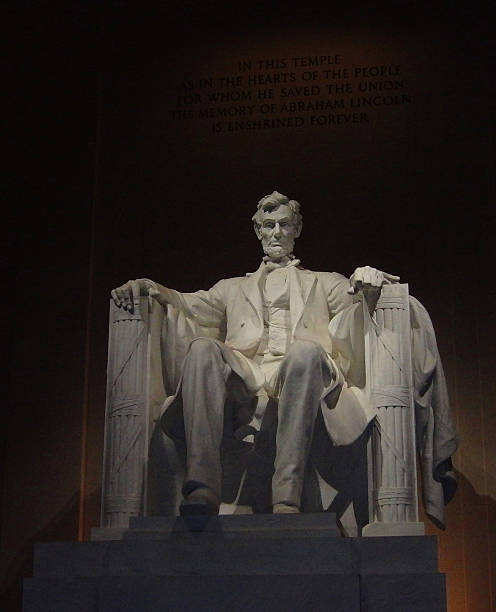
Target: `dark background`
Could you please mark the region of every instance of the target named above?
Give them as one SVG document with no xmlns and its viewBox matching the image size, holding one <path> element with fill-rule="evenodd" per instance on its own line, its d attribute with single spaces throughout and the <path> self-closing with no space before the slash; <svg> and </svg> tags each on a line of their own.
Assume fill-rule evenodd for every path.
<svg viewBox="0 0 496 612">
<path fill-rule="evenodd" d="M 452 3 L 381 2 L 301 7 L 205 3 L 140 4 L 109 2 L 61 4 L 23 3 L 3 9 L 10 32 L 6 74 L 7 180 L 4 342 L 8 379 L 2 442 L 1 567 L 6 609 L 18 610 L 21 576 L 29 575 L 33 541 L 86 538 L 99 519 L 109 289 L 131 278 L 146 276 L 183 291 L 207 288 L 220 278 L 242 274 L 257 268 L 261 252 L 249 222 L 259 197 L 276 189 L 302 202 L 304 230 L 295 250 L 307 268 L 351 273 L 356 266 L 368 264 L 400 275 L 433 316 L 462 445 L 454 460 L 461 479 L 459 493 L 448 509 L 448 529 L 440 538 L 441 571 L 447 571 L 450 611 L 490 610 L 494 604 L 496 491 L 494 438 L 496 434 L 494 366 L 494 70 L 495 48 L 488 3 L 460 7 Z M 177 122 L 170 118 L 170 105 L 183 78 L 231 73 L 239 57 L 262 58 L 319 54 L 328 50 L 341 53 L 351 63 L 403 65 L 413 104 L 377 112 L 370 124 L 213 134 L 205 122 Z"/>
</svg>

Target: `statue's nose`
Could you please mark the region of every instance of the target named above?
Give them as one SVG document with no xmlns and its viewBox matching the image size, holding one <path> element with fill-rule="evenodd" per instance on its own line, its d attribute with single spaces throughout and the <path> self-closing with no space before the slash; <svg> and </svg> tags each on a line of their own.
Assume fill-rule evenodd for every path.
<svg viewBox="0 0 496 612">
<path fill-rule="evenodd" d="M 279 236 L 281 232 L 281 229 L 279 224 L 277 222 L 276 225 L 274 227 L 274 236 Z"/>
</svg>

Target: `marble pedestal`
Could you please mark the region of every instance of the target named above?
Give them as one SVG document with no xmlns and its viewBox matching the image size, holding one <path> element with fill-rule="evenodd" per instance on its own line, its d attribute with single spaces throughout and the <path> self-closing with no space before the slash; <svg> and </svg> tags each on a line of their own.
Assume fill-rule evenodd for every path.
<svg viewBox="0 0 496 612">
<path fill-rule="evenodd" d="M 279 611 L 414 612 L 446 612 L 445 577 L 437 571 L 437 546 L 435 537 L 418 536 L 402 537 L 342 538 L 337 531 L 333 514 L 288 515 L 221 516 L 190 521 L 175 517 L 133 519 L 127 531 L 94 530 L 93 541 L 82 543 L 64 542 L 36 544 L 34 555 L 34 577 L 26 580 L 24 588 L 24 612 L 95 612 L 234 611 Z"/>
</svg>

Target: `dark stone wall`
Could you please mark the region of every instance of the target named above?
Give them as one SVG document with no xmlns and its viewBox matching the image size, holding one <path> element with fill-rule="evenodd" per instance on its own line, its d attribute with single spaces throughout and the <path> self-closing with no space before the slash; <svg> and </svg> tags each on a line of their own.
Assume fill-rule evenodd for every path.
<svg viewBox="0 0 496 612">
<path fill-rule="evenodd" d="M 419 3 L 354 3 L 344 8 L 328 3 L 292 11 L 281 4 L 272 8 L 215 2 L 139 6 L 128 2 L 74 3 L 68 8 L 12 5 L 6 12 L 11 28 L 7 96 L 9 112 L 6 308 L 2 328 L 8 361 L 8 395 L 4 419 L 7 435 L 2 438 L 2 569 L 7 605 L 19 610 L 20 576 L 29 574 L 33 541 L 83 539 L 99 519 L 105 385 L 108 291 L 129 278 L 147 276 L 183 291 L 207 288 L 221 277 L 243 274 L 257 268 L 261 252 L 249 222 L 258 198 L 276 188 L 301 201 L 306 222 L 296 250 L 306 268 L 350 273 L 364 262 L 400 275 L 430 311 L 438 336 L 461 440 L 456 462 L 462 486 L 448 510 L 448 531 L 440 536 L 440 569 L 447 572 L 450 610 L 489 610 L 496 563 L 494 556 L 495 481 L 490 469 L 496 462 L 492 440 L 496 433 L 493 363 L 494 313 L 493 252 L 494 152 L 494 41 L 485 4 L 461 8 L 452 3 L 426 7 Z M 367 123 L 229 130 L 226 120 L 219 134 L 205 118 L 179 119 L 172 115 L 185 80 L 239 75 L 237 61 L 321 55 L 322 51 L 341 54 L 345 65 L 401 65 L 409 104 L 370 109 Z M 264 68 L 264 74 L 288 71 Z M 285 118 L 280 111 L 266 118 Z"/>
</svg>

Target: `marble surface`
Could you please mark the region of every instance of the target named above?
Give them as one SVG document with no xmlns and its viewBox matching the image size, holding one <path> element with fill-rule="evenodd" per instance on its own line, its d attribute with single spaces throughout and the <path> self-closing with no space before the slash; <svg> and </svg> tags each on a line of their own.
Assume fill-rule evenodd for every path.
<svg viewBox="0 0 496 612">
<path fill-rule="evenodd" d="M 356 535 L 364 524 L 418 523 L 416 461 L 415 434 L 413 360 L 425 363 L 425 345 L 410 346 L 411 318 L 422 315 L 421 325 L 428 328 L 430 322 L 409 297 L 407 285 L 398 285 L 399 277 L 366 265 L 356 269 L 348 280 L 340 274 L 305 270 L 293 252 L 303 226 L 300 204 L 276 191 L 260 199 L 252 221 L 265 256 L 257 271 L 241 277 L 222 280 L 209 290 L 184 294 L 145 278 L 130 281 L 112 291 L 102 527 L 126 528 L 130 517 L 146 514 L 176 514 L 181 500 L 181 486 L 207 486 L 225 508 L 250 507 L 266 510 L 279 501 L 305 511 L 335 506 L 346 533 Z M 316 440 L 308 433 L 323 427 L 327 437 L 320 435 L 318 453 L 327 457 L 326 446 L 352 447 L 373 421 L 368 456 L 368 485 L 364 485 L 362 458 L 357 464 L 357 471 L 339 479 L 339 460 L 333 465 L 334 476 L 326 466 L 312 476 L 305 469 Z M 242 460 L 237 470 L 221 464 L 217 454 L 222 441 L 212 432 L 222 430 L 222 406 L 231 392 L 224 371 L 236 373 L 243 382 L 244 393 L 261 399 L 257 402 L 235 404 L 234 415 L 243 427 L 232 432 L 241 445 L 235 453 Z M 198 350 L 193 359 L 191 340 L 203 336 L 202 350 L 221 351 L 217 383 L 207 390 L 209 376 L 201 384 L 199 374 L 182 376 L 184 367 L 204 371 Z M 286 368 L 296 349 L 311 347 L 321 347 L 325 383 L 298 367 Z M 433 410 L 442 412 L 446 429 L 427 441 L 444 449 L 438 460 L 446 461 L 457 446 L 445 396 Z M 242 453 L 251 445 L 257 453 L 267 432 L 271 402 L 278 402 L 272 435 L 276 445 L 258 465 Z M 427 511 L 442 523 L 442 486 L 431 477 L 435 466 L 424 468 L 424 486 L 431 488 L 427 499 L 435 501 Z M 176 415 L 179 404 L 184 415 L 186 444 L 174 436 L 183 426 Z M 350 491 L 339 481 L 355 482 Z M 261 491 L 249 487 L 259 478 Z M 319 411 L 316 401 L 307 399 L 314 396 L 322 398 Z M 310 484 L 321 492 L 307 495 Z M 410 533 L 396 527 L 390 534 Z M 224 483 L 229 474 L 230 494 Z M 157 429 L 160 418 L 165 434 Z M 150 461 L 144 460 L 151 447 Z"/>
</svg>

